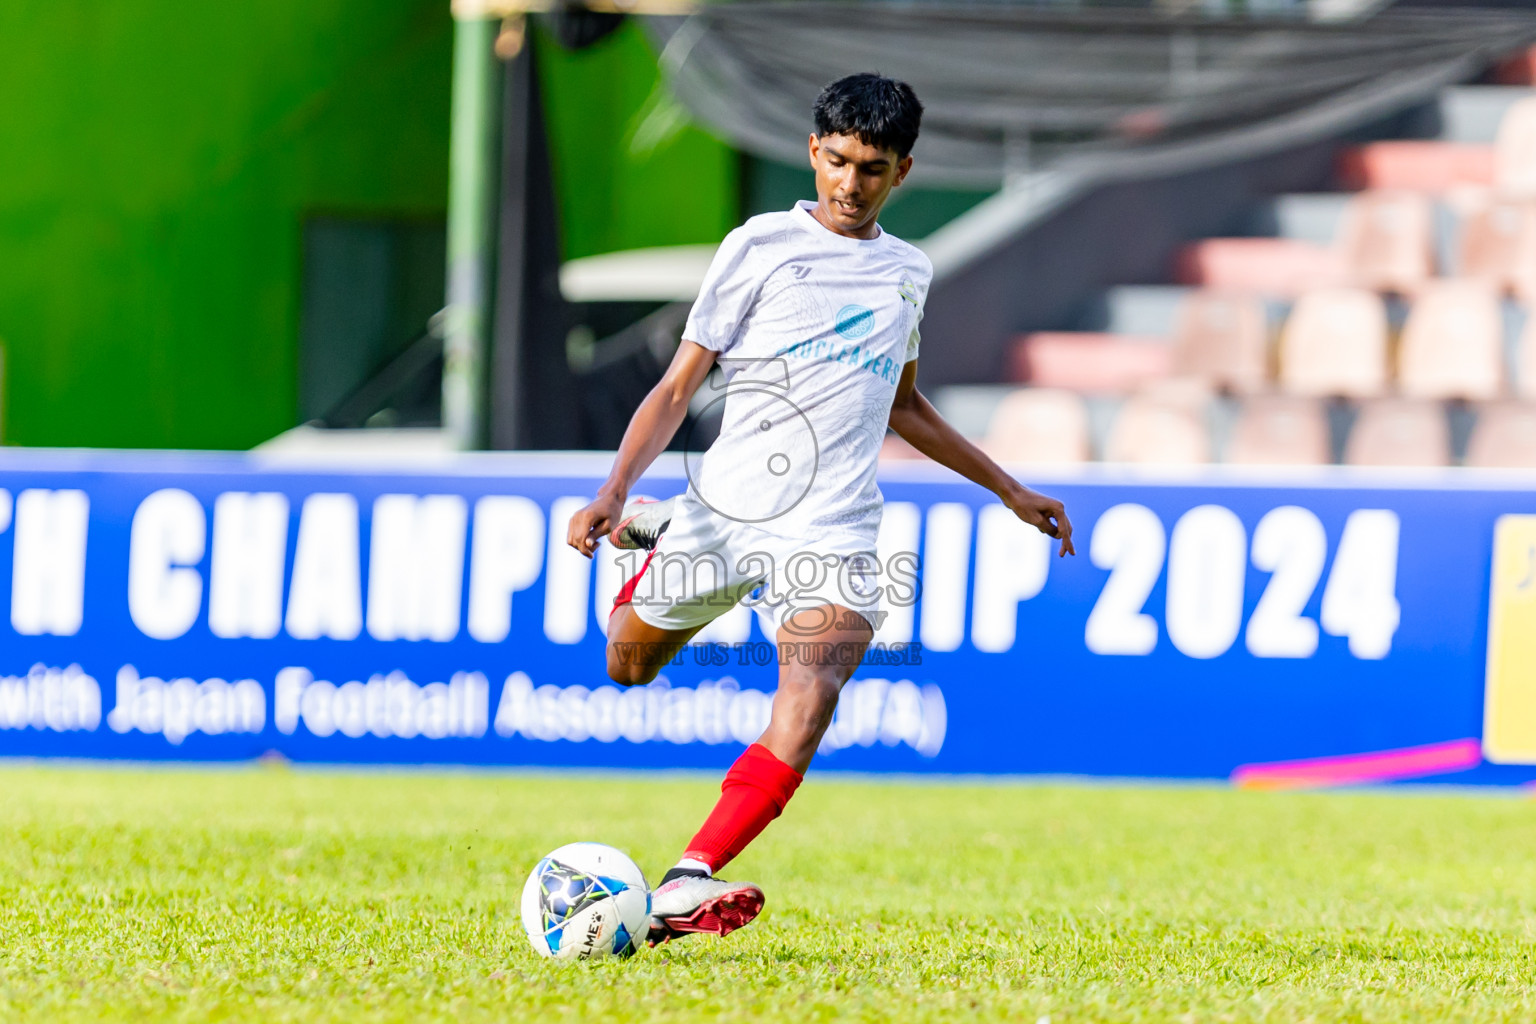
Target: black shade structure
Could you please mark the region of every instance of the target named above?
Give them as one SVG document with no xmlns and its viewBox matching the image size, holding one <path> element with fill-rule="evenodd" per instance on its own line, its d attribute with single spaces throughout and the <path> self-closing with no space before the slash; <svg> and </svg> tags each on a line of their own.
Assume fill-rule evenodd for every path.
<svg viewBox="0 0 1536 1024">
<path fill-rule="evenodd" d="M 1294 17 L 1214 17 L 1120 8 L 1055 11 L 1037 5 L 794 1 L 709 4 L 690 16 L 647 19 L 662 47 L 662 66 L 675 93 L 694 115 L 742 148 L 765 157 L 802 162 L 812 100 L 824 83 L 854 71 L 876 71 L 910 82 L 926 105 L 913 182 L 934 185 L 994 188 L 1016 175 L 1044 168 L 1093 169 L 1115 176 L 1174 173 L 1287 148 L 1345 130 L 1432 95 L 1438 87 L 1471 76 L 1496 57 L 1536 41 L 1536 10 L 1400 10 L 1346 23 L 1313 23 Z"/>
</svg>

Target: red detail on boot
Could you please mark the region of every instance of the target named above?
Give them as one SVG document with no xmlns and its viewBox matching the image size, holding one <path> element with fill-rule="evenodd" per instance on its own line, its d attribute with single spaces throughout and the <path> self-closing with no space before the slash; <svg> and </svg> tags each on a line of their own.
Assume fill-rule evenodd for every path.
<svg viewBox="0 0 1536 1024">
<path fill-rule="evenodd" d="M 728 771 L 722 784 L 722 795 L 684 854 L 685 858 L 703 861 L 715 872 L 735 857 L 779 815 L 803 779 L 802 775 L 780 760 L 764 746 L 753 743 Z"/>
<path fill-rule="evenodd" d="M 639 571 L 623 585 L 616 596 L 609 617 L 621 606 L 632 602 L 635 591 L 639 582 L 649 565 L 655 553 L 653 548 L 647 555 Z"/>
</svg>

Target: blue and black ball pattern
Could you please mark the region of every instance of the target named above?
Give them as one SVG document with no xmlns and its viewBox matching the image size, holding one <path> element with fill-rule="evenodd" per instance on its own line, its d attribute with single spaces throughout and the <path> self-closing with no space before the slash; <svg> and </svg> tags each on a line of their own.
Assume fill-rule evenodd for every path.
<svg viewBox="0 0 1536 1024">
<path fill-rule="evenodd" d="M 598 882 L 597 878 L 560 864 L 552 862 L 540 876 L 542 920 L 546 929 L 563 923 L 582 910 L 612 894 Z"/>
<path fill-rule="evenodd" d="M 594 904 L 628 890 L 628 886 L 620 880 L 589 874 L 547 858 L 539 867 L 540 907 L 545 938 L 552 952 L 558 949 L 565 924 L 574 916 Z M 620 957 L 627 957 L 637 951 L 634 939 L 621 924 L 613 941 L 613 952 Z"/>
</svg>

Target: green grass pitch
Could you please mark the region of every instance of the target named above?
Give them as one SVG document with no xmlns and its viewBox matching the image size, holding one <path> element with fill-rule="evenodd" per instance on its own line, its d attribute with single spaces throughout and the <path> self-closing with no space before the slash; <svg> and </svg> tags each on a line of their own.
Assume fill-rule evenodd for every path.
<svg viewBox="0 0 1536 1024">
<path fill-rule="evenodd" d="M 728 873 L 761 882 L 770 897 L 762 919 L 725 940 L 693 938 L 619 962 L 557 965 L 534 957 L 519 927 L 516 903 L 524 876 L 539 855 L 572 839 L 600 839 L 628 849 L 655 880 L 712 802 L 715 784 L 703 778 L 278 770 L 115 770 L 0 767 L 0 1021 L 559 1021 L 911 1020 L 1104 1021 L 1354 1021 L 1536 1020 L 1536 807 L 1524 800 L 1451 793 L 1268 794 L 1203 787 L 893 784 L 812 776 L 788 812 Z"/>
</svg>

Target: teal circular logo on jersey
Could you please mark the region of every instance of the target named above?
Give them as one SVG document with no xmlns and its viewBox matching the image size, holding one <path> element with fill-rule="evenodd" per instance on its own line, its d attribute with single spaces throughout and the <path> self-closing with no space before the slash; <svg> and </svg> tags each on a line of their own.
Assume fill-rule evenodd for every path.
<svg viewBox="0 0 1536 1024">
<path fill-rule="evenodd" d="M 836 315 L 835 329 L 838 334 L 846 338 L 853 339 L 862 338 L 870 333 L 874 326 L 874 312 L 869 308 L 857 305 L 848 305 L 841 308 Z"/>
</svg>

